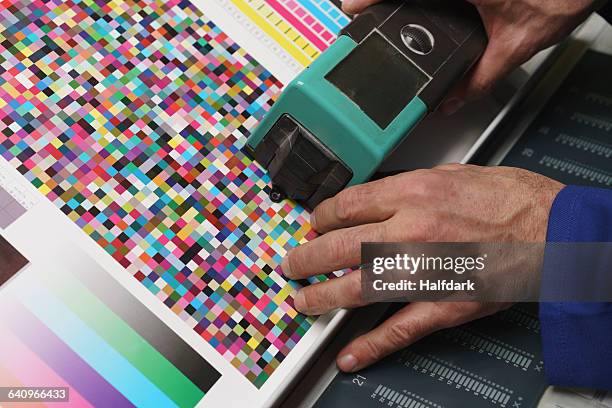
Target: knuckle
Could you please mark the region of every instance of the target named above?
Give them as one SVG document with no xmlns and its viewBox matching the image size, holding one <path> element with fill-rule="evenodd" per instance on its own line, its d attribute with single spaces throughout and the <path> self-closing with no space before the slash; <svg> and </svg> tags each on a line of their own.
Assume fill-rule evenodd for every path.
<svg viewBox="0 0 612 408">
<path fill-rule="evenodd" d="M 362 342 L 362 346 L 366 356 L 367 354 L 368 358 L 374 361 L 378 360 L 383 357 L 383 351 L 381 347 L 374 339 L 369 336 L 364 336 Z"/>
<path fill-rule="evenodd" d="M 387 330 L 386 336 L 390 344 L 396 348 L 402 347 L 413 341 L 415 341 L 423 335 L 425 327 L 417 320 L 402 320 L 390 325 Z"/>
<path fill-rule="evenodd" d="M 410 187 L 410 191 L 409 191 L 412 196 L 416 196 L 421 198 L 425 198 L 429 196 L 430 192 L 430 189 L 425 180 L 425 178 L 419 178 L 412 183 Z"/>
<path fill-rule="evenodd" d="M 410 337 L 411 330 L 409 326 L 403 322 L 399 322 L 391 325 L 388 327 L 386 334 L 387 341 L 393 346 L 397 347 L 402 346 L 406 343 Z"/>
<path fill-rule="evenodd" d="M 459 170 L 463 168 L 469 166 L 458 163 L 447 163 L 445 164 L 439 165 L 434 168 L 434 169 L 446 171 L 452 171 Z"/>
<path fill-rule="evenodd" d="M 308 244 L 305 244 L 292 249 L 289 253 L 287 257 L 290 269 L 293 274 L 297 276 L 301 276 L 306 269 L 307 265 L 306 259 L 308 258 Z"/>
<path fill-rule="evenodd" d="M 369 187 L 369 191 L 372 196 L 378 196 L 380 193 L 389 192 L 389 191 L 394 192 L 400 187 L 404 184 L 404 179 L 407 173 L 402 173 L 394 175 L 385 177 L 370 183 L 363 185 Z"/>
<path fill-rule="evenodd" d="M 304 292 L 304 302 L 306 309 L 312 312 L 319 312 L 327 309 L 328 305 L 333 304 L 335 300 L 335 294 L 333 291 L 327 290 L 322 287 L 318 287 L 316 285 L 307 288 Z"/>
<path fill-rule="evenodd" d="M 430 198 L 437 197 L 440 193 L 444 191 L 445 186 L 447 185 L 448 175 L 442 171 L 436 170 L 427 170 L 425 171 L 421 171 L 415 174 L 410 187 L 411 193 L 422 198 Z"/>
<path fill-rule="evenodd" d="M 366 232 L 362 238 L 361 236 L 360 244 L 363 242 L 386 242 L 392 240 L 394 235 L 390 229 L 390 225 L 385 223 L 381 223 L 374 226 Z"/>
<path fill-rule="evenodd" d="M 360 200 L 358 189 L 354 188 L 349 188 L 342 191 L 338 194 L 336 204 L 336 217 L 341 221 L 345 222 L 350 221 L 354 219 L 356 215 L 356 204 L 359 203 L 359 198 Z"/>
<path fill-rule="evenodd" d="M 418 242 L 425 242 L 429 241 L 432 237 L 432 228 L 429 222 L 423 218 L 419 220 L 412 222 L 410 225 L 406 226 L 406 237 L 409 241 Z"/>
<path fill-rule="evenodd" d="M 448 185 L 448 181 L 450 176 L 447 172 L 435 170 L 428 173 L 427 179 L 427 183 L 430 188 L 434 191 L 438 191 L 442 188 L 446 187 Z"/>
<path fill-rule="evenodd" d="M 427 174 L 432 170 L 426 169 L 419 169 L 406 173 L 405 174 L 410 183 L 418 183 L 422 181 L 426 178 Z"/>
<path fill-rule="evenodd" d="M 487 78 L 474 78 L 470 85 L 470 92 L 473 96 L 478 97 L 488 94 L 490 92 L 492 85 L 491 81 Z"/>
<path fill-rule="evenodd" d="M 406 233 L 409 229 L 412 224 L 411 219 L 403 218 L 403 213 L 399 213 L 399 214 L 389 220 L 389 222 L 383 223 L 379 226 L 379 230 L 381 235 L 381 239 L 380 242 L 400 242 L 405 241 L 406 237 Z"/>
<path fill-rule="evenodd" d="M 355 277 L 351 281 L 347 288 L 347 295 L 350 297 L 348 298 L 353 300 L 357 303 L 361 303 L 362 301 L 361 273 L 358 271 L 350 273 Z"/>
<path fill-rule="evenodd" d="M 351 244 L 348 238 L 343 234 L 338 233 L 333 235 L 333 237 L 330 241 L 328 247 L 329 255 L 329 259 L 340 261 L 342 261 L 346 259 L 351 249 Z"/>
<path fill-rule="evenodd" d="M 301 289 L 302 293 L 303 293 L 302 302 L 302 309 L 299 310 L 305 311 L 312 312 L 313 305 L 317 303 L 313 299 L 314 295 L 311 287 L 306 287 Z"/>
<path fill-rule="evenodd" d="M 318 205 L 313 211 L 310 220 L 311 227 L 316 231 L 318 231 L 321 227 L 321 220 L 326 218 L 325 217 L 325 207 L 322 205 Z"/>
</svg>

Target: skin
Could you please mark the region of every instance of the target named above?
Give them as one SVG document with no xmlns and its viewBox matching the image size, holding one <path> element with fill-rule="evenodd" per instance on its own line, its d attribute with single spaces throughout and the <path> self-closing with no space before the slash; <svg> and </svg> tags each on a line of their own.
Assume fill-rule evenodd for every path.
<svg viewBox="0 0 612 408">
<path fill-rule="evenodd" d="M 459 165 L 445 165 L 434 169 L 411 172 L 350 188 L 320 204 L 314 211 L 312 223 L 321 236 L 289 253 L 281 267 L 288 277 L 297 279 L 341 269 L 359 264 L 361 242 L 373 241 L 492 242 L 545 242 L 548 215 L 554 199 L 563 186 L 554 180 L 523 170 L 501 167 L 493 168 Z M 457 110 L 466 102 L 486 94 L 499 80 L 539 51 L 563 39 L 596 8 L 593 0 L 469 0 L 476 6 L 482 18 L 489 37 L 488 47 L 480 60 L 440 107 L 447 115 Z M 338 355 L 337 364 L 342 371 L 359 370 L 433 332 L 491 314 L 510 305 L 472 302 L 414 302 L 407 305 L 379 326 L 349 343 Z M 316 315 L 341 307 L 357 307 L 363 305 L 360 290 L 360 273 L 352 272 L 340 278 L 306 287 L 296 293 L 295 307 L 303 313 Z M 343 0 L 343 10 L 351 15 L 381 0 Z"/>
<path fill-rule="evenodd" d="M 417 170 L 346 189 L 334 197 L 324 201 L 314 210 L 311 222 L 315 230 L 323 235 L 293 250 L 283 259 L 282 272 L 291 279 L 300 279 L 319 274 L 324 274 L 360 264 L 360 242 L 543 242 L 546 236 L 548 213 L 557 194 L 564 186 L 551 179 L 525 170 L 506 167 L 481 167 L 468 165 L 450 164 L 427 170 Z M 455 302 L 414 302 L 407 305 L 379 326 L 349 343 L 338 355 L 337 364 L 343 371 L 357 371 L 437 330 L 454 326 L 498 311 L 510 305 L 498 303 Z M 319 315 L 341 307 L 352 308 L 362 306 L 360 271 L 353 271 L 341 277 L 302 288 L 295 296 L 295 306 L 299 312 L 311 315 Z"/>
</svg>

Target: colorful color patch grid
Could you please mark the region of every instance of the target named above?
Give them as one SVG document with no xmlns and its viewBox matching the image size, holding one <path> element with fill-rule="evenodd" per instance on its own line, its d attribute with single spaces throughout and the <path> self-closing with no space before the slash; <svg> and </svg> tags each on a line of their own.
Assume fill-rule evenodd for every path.
<svg viewBox="0 0 612 408">
<path fill-rule="evenodd" d="M 119 0 L 21 1 L 4 2 L 0 15 L 0 154 L 146 287 L 196 331 L 257 387 L 261 386 L 313 323 L 294 311 L 291 285 L 275 270 L 287 250 L 312 236 L 305 210 L 290 203 L 270 204 L 266 192 L 268 180 L 261 169 L 241 151 L 249 132 L 271 104 L 282 85 L 188 2 L 175 0 L 127 2 Z"/>
<path fill-rule="evenodd" d="M 350 19 L 344 14 L 329 0 L 230 0 L 234 5 L 303 66 L 309 65 L 317 56 L 331 44 L 343 27 L 349 23 Z"/>
</svg>

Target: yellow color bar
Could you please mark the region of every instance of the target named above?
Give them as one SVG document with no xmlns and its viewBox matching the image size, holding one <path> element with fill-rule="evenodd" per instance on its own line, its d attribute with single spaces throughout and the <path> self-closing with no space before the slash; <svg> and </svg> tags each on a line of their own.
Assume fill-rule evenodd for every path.
<svg viewBox="0 0 612 408">
<path fill-rule="evenodd" d="M 309 65 L 320 52 L 307 41 L 273 9 L 263 0 L 231 0 L 233 4 L 237 7 L 258 26 L 301 64 L 305 66 Z"/>
</svg>

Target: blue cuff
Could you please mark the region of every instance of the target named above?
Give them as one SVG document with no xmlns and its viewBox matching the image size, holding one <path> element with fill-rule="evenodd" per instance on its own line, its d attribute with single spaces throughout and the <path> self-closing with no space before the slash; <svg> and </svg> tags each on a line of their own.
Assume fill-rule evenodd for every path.
<svg viewBox="0 0 612 408">
<path fill-rule="evenodd" d="M 574 186 L 568 186 L 560 191 L 553 203 L 549 217 L 547 237 L 547 242 L 612 242 L 612 190 L 598 188 Z"/>
<path fill-rule="evenodd" d="M 543 352 L 545 371 L 548 382 L 553 385 L 557 386 L 579 388 L 591 388 L 612 390 L 612 305 L 608 303 L 547 303 L 540 304 L 541 333 L 543 345 Z"/>
<path fill-rule="evenodd" d="M 558 386 L 612 389 L 612 303 L 576 303 L 542 302 L 540 306 L 541 331 L 546 375 L 550 383 Z M 568 186 L 559 193 L 553 204 L 549 218 L 547 242 L 612 242 L 612 190 L 572 186 Z M 571 267 L 553 271 L 544 269 L 542 279 L 542 288 L 559 285 L 559 281 L 571 282 L 572 276 L 558 276 L 581 269 L 579 264 L 575 269 Z"/>
</svg>

